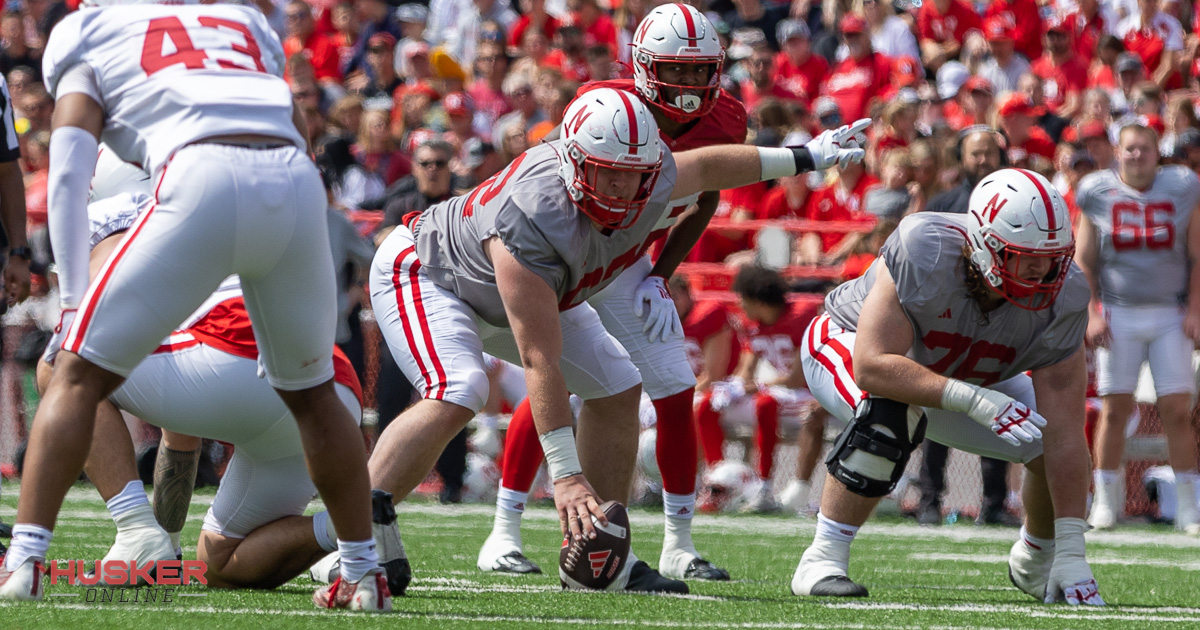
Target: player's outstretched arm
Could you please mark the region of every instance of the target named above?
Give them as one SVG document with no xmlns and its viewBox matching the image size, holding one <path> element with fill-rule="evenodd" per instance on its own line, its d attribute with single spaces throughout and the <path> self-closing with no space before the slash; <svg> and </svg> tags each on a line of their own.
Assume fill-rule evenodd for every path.
<svg viewBox="0 0 1200 630">
<path fill-rule="evenodd" d="M 912 327 L 900 304 L 894 282 L 886 265 L 880 265 L 875 283 L 864 302 L 860 316 L 853 358 L 856 384 L 863 390 L 877 396 L 901 402 L 963 413 L 1014 446 L 1041 438 L 1039 427 L 1045 426 L 1045 420 L 1023 404 L 1002 393 L 938 374 L 906 356 L 913 343 L 914 336 Z"/>
<path fill-rule="evenodd" d="M 48 177 L 48 209 L 49 229 L 59 276 L 60 301 L 64 309 L 74 309 L 79 305 L 88 285 L 88 240 L 87 197 L 97 161 L 99 138 L 104 122 L 104 111 L 96 100 L 82 92 L 73 92 L 58 97 L 53 115 Z"/>
<path fill-rule="evenodd" d="M 1084 351 L 1082 347 L 1064 361 L 1031 372 L 1038 410 L 1048 421 L 1043 433 L 1048 452 L 1052 449 L 1054 456 L 1045 458 L 1046 474 L 1056 517 L 1086 517 L 1086 497 L 1090 480 L 1090 457 L 1084 430 L 1086 411 L 1087 371 Z"/>
<path fill-rule="evenodd" d="M 672 198 L 678 199 L 707 190 L 723 190 L 815 170 L 824 170 L 838 164 L 861 161 L 866 153 L 860 146 L 865 142 L 864 130 L 871 125 L 871 119 L 861 119 L 852 124 L 824 132 L 802 147 L 764 148 L 742 145 L 711 146 L 675 154 L 677 176 Z"/>
<path fill-rule="evenodd" d="M 497 284 L 522 361 L 531 408 L 550 474 L 555 484 L 555 501 L 563 533 L 594 538 L 595 534 L 590 516 L 594 515 L 603 525 L 607 522 L 594 491 L 583 475 L 575 443 L 568 392 L 560 368 L 562 341 L 557 295 L 544 280 L 515 259 L 498 237 L 492 237 L 486 245 L 495 270 Z"/>
</svg>

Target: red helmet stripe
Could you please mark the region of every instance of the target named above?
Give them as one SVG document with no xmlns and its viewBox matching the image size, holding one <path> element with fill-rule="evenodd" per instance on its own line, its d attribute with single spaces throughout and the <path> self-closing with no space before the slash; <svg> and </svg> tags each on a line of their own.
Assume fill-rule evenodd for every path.
<svg viewBox="0 0 1200 630">
<path fill-rule="evenodd" d="M 1052 202 L 1047 190 L 1038 179 L 1030 172 L 1024 169 L 1014 169 L 1027 177 L 1035 186 L 1039 192 L 1043 201 L 1046 210 L 1048 222 L 1048 232 L 1050 232 L 1050 238 L 1056 238 L 1056 232 L 1060 229 L 1057 225 Z"/>
<path fill-rule="evenodd" d="M 637 153 L 638 140 L 639 140 L 637 122 L 633 105 L 625 92 L 621 90 L 614 90 L 622 100 L 627 114 L 630 134 L 629 143 L 629 152 L 632 156 Z"/>
<path fill-rule="evenodd" d="M 688 34 L 687 37 L 689 46 L 695 47 L 697 44 L 697 36 L 695 23 L 687 5 L 680 4 L 679 6 L 683 14 Z"/>
</svg>

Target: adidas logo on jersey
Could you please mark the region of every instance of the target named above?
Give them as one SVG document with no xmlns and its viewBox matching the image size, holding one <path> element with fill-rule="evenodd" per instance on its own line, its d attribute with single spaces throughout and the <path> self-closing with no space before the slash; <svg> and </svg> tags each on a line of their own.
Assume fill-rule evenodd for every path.
<svg viewBox="0 0 1200 630">
<path fill-rule="evenodd" d="M 951 319 L 952 317 L 951 313 L 951 309 L 947 309 L 937 318 L 940 319 Z"/>
</svg>

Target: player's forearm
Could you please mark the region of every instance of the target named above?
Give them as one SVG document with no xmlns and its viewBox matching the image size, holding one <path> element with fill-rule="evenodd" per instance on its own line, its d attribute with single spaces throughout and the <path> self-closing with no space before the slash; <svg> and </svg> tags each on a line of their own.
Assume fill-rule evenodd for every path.
<svg viewBox="0 0 1200 630">
<path fill-rule="evenodd" d="M 19 164 L 15 161 L 0 163 L 0 222 L 8 238 L 9 246 L 13 248 L 27 246 L 26 231 L 26 210 L 24 186 Z"/>
<path fill-rule="evenodd" d="M 815 166 L 812 154 L 804 147 L 774 148 L 762 148 L 745 145 L 720 145 L 681 152 L 675 155 L 678 176 L 673 195 L 673 199 L 680 199 L 699 192 L 732 189 L 762 181 L 790 176 L 814 170 Z"/>
<path fill-rule="evenodd" d="M 50 145 L 50 160 L 47 190 L 49 230 L 58 273 L 61 306 L 65 309 L 77 308 L 88 286 L 88 224 L 86 207 L 90 181 L 96 165 L 98 144 L 96 136 L 77 127 L 68 126 L 57 128 L 52 135 Z"/>
<path fill-rule="evenodd" d="M 527 389 L 535 426 L 540 435 L 560 428 L 572 426 L 572 416 L 569 401 L 569 393 L 557 364 L 552 366 L 538 361 L 523 361 Z"/>
<path fill-rule="evenodd" d="M 672 275 L 698 241 L 715 212 L 719 203 L 719 193 L 711 191 L 702 194 L 698 200 L 696 211 L 685 212 L 668 235 L 662 251 L 650 274 L 668 278 Z"/>
<path fill-rule="evenodd" d="M 1085 435 L 1086 365 L 1082 348 L 1061 364 L 1033 372 L 1033 383 L 1039 413 L 1047 419 L 1047 426 L 1042 429 L 1043 439 L 1048 457 L 1043 457 L 1055 518 L 1070 517 L 1084 518 L 1086 514 L 1086 497 L 1090 480 L 1091 462 Z"/>
<path fill-rule="evenodd" d="M 854 357 L 854 380 L 861 390 L 876 396 L 904 403 L 927 407 L 942 408 L 942 393 L 950 379 L 935 373 L 906 356 L 888 353 L 860 353 L 856 346 Z"/>
</svg>

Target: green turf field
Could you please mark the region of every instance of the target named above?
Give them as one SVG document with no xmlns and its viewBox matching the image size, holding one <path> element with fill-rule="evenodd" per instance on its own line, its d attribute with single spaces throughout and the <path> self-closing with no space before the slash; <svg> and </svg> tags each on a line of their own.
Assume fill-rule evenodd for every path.
<svg viewBox="0 0 1200 630">
<path fill-rule="evenodd" d="M 813 521 L 781 517 L 699 516 L 694 530 L 699 547 L 734 575 L 733 583 L 691 583 L 693 594 L 687 597 L 561 592 L 555 575 L 558 544 L 557 520 L 551 508 L 532 508 L 526 515 L 526 552 L 551 575 L 518 578 L 479 573 L 474 566 L 477 550 L 491 528 L 491 506 L 443 507 L 420 502 L 400 509 L 401 526 L 416 574 L 407 596 L 394 599 L 395 614 L 379 617 L 314 610 L 310 597 L 315 585 L 301 577 L 275 591 L 245 592 L 216 591 L 197 586 L 179 590 L 172 604 L 87 604 L 82 587 L 50 586 L 45 604 L 0 604 L 0 629 L 138 630 L 156 628 L 441 628 L 588 627 L 709 628 L 1085 628 L 1089 630 L 1143 628 L 1200 628 L 1200 539 L 1186 537 L 1163 527 L 1133 526 L 1117 532 L 1089 536 L 1089 556 L 1108 608 L 1082 609 L 1038 604 L 1008 584 L 1005 560 L 1016 530 L 962 525 L 925 529 L 890 518 L 867 527 L 854 545 L 851 575 L 870 588 L 872 596 L 864 600 L 816 600 L 791 597 L 787 585 L 803 547 L 812 537 Z M 80 486 L 68 497 L 50 554 L 55 560 L 102 557 L 115 531 L 102 502 L 89 487 Z M 635 551 L 655 565 L 661 542 L 661 515 L 648 509 L 633 511 Z M 194 557 L 194 542 L 211 494 L 193 499 L 192 519 L 184 535 L 186 556 Z M 0 519 L 12 524 L 19 488 L 7 482 L 0 503 Z"/>
</svg>

